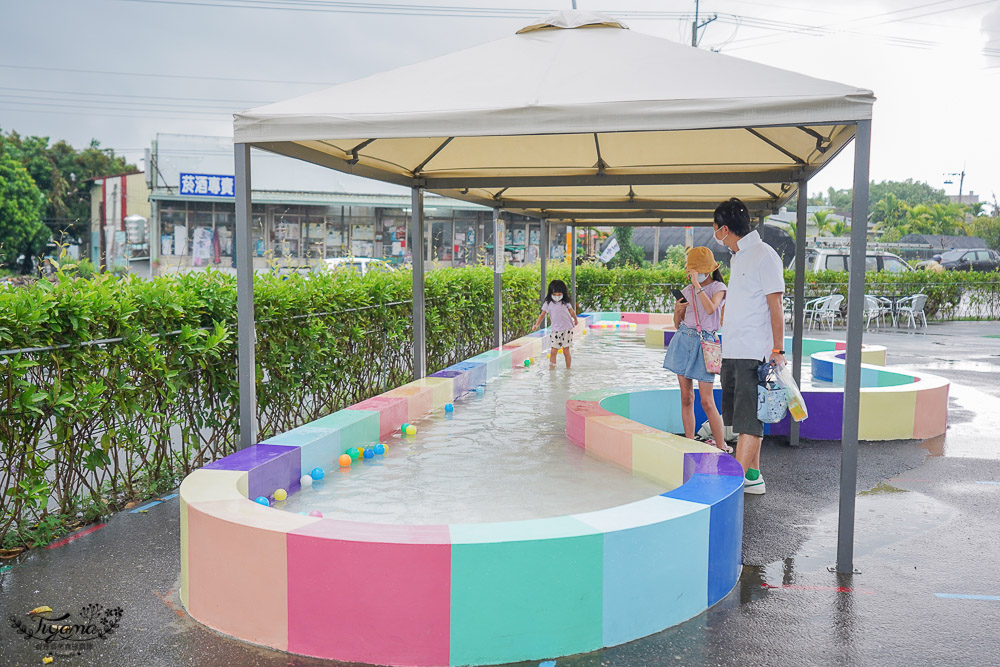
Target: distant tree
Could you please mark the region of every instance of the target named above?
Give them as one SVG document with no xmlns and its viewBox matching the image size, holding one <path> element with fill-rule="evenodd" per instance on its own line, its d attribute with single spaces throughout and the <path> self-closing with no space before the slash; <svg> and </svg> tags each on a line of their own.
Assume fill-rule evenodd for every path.
<svg viewBox="0 0 1000 667">
<path fill-rule="evenodd" d="M 901 223 L 905 219 L 906 213 L 906 204 L 901 201 L 894 193 L 890 192 L 886 196 L 875 203 L 871 208 L 870 221 L 877 224 L 883 224 L 887 227 L 895 226 Z"/>
<path fill-rule="evenodd" d="M 842 189 L 838 190 L 830 186 L 827 193 L 827 204 L 833 207 L 839 215 L 846 215 L 851 209 L 853 198 L 853 189 Z"/>
<path fill-rule="evenodd" d="M 89 224 L 90 210 L 90 189 L 87 180 L 92 178 L 135 171 L 136 167 L 110 149 L 101 149 L 98 141 L 93 140 L 87 148 L 77 150 L 63 140 L 49 146 L 49 138 L 34 136 L 21 137 L 17 132 L 12 131 L 5 135 L 0 130 L 0 155 L 9 155 L 23 165 L 45 197 L 46 202 L 42 216 L 52 229 L 61 229 L 79 239 L 84 235 Z"/>
<path fill-rule="evenodd" d="M 32 267 L 31 258 L 41 253 L 50 237 L 49 231 L 40 219 L 45 203 L 44 196 L 22 164 L 10 156 L 0 154 L 0 263 L 12 268 L 16 267 L 19 256 L 25 256 L 20 268 L 26 274 Z"/>
<path fill-rule="evenodd" d="M 629 226 L 619 226 L 615 228 L 615 235 L 618 241 L 619 247 L 619 251 L 607 264 L 608 268 L 613 268 L 625 266 L 642 267 L 645 260 L 644 250 L 632 241 L 633 228 Z"/>
<path fill-rule="evenodd" d="M 810 216 L 813 223 L 817 226 L 819 235 L 823 235 L 827 227 L 832 221 L 831 216 L 835 213 L 831 210 L 830 209 L 817 211 Z"/>
<path fill-rule="evenodd" d="M 911 207 L 921 204 L 929 205 L 934 204 L 946 204 L 951 201 L 943 190 L 937 189 L 924 182 L 914 182 L 911 178 L 905 181 L 883 181 L 879 183 L 871 182 L 869 194 L 869 209 L 873 214 L 875 205 L 889 194 L 895 195 L 901 203 Z"/>
</svg>

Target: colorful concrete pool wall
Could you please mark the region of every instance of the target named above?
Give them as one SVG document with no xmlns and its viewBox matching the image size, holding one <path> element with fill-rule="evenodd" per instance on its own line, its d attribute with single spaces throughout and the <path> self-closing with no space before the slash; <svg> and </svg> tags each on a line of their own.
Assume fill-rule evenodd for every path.
<svg viewBox="0 0 1000 667">
<path fill-rule="evenodd" d="M 537 520 L 482 524 L 384 525 L 303 516 L 259 505 L 249 499 L 280 488 L 296 490 L 299 476 L 317 466 L 327 468 L 347 447 L 375 443 L 404 421 L 414 421 L 485 381 L 548 349 L 547 332 L 541 331 L 263 442 L 192 473 L 181 486 L 182 601 L 192 617 L 221 632 L 257 644 L 305 655 L 382 664 L 431 665 L 484 664 L 556 657 L 623 643 L 658 631 L 696 615 L 729 592 L 738 577 L 742 521 L 742 471 L 732 458 L 706 446 L 666 433 L 680 430 L 679 401 L 666 389 L 601 390 L 578 396 L 566 406 L 568 437 L 594 455 L 665 485 L 666 494 L 597 512 Z M 866 373 L 866 389 L 894 394 L 936 384 L 926 375 L 904 384 L 890 384 L 901 376 Z M 824 401 L 807 394 L 811 415 L 802 430 L 815 420 L 819 434 L 839 427 L 839 418 L 822 418 Z M 827 359 L 818 348 L 816 376 L 843 365 L 834 346 Z M 909 437 L 944 429 L 941 420 L 919 426 L 915 418 Z M 604 313 L 580 318 L 580 334 L 592 322 L 624 316 Z M 839 388 L 821 390 L 835 413 Z M 937 386 L 936 401 L 947 400 L 947 385 Z M 646 331 L 662 324 L 638 323 Z"/>
<path fill-rule="evenodd" d="M 864 345 L 862 351 L 862 368 L 859 423 L 859 439 L 866 441 L 880 441 L 902 439 L 926 439 L 946 432 L 949 382 L 942 377 L 926 373 L 914 374 L 903 370 L 885 369 L 887 348 L 877 345 Z M 800 437 L 819 440 L 838 440 L 842 438 L 844 363 L 847 343 L 818 339 L 803 339 L 803 359 L 810 359 L 812 378 L 835 385 L 828 387 L 816 386 L 802 390 L 809 412 L 809 418 L 800 424 Z M 674 333 L 672 326 L 647 327 L 644 335 L 646 346 L 665 347 Z M 663 389 L 662 394 L 666 412 L 673 419 L 677 402 L 676 389 Z M 780 423 L 765 425 L 765 434 L 789 435 L 791 419 L 787 416 Z M 705 419 L 699 401 L 695 401 L 696 419 L 699 424 Z M 721 404 L 721 389 L 715 388 L 716 405 Z M 792 338 L 785 337 L 785 348 L 791 350 Z M 674 423 L 667 431 L 676 432 L 682 428 Z"/>
<path fill-rule="evenodd" d="M 316 466 L 327 467 L 346 447 L 375 443 L 404 419 L 411 420 L 454 399 L 470 387 L 541 353 L 548 345 L 545 332 L 537 332 L 436 374 L 270 439 L 191 473 L 181 486 L 182 603 L 194 618 L 225 634 L 281 650 L 320 657 L 383 664 L 430 665 L 484 664 L 568 655 L 622 643 L 656 632 L 700 613 L 731 590 L 738 575 L 742 522 L 742 472 L 736 461 L 712 448 L 653 430 L 619 416 L 604 425 L 608 440 L 640 437 L 645 455 L 633 462 L 635 472 L 660 480 L 669 493 L 601 511 L 536 520 L 464 525 L 382 525 L 303 516 L 259 505 L 249 498 L 271 494 L 275 488 L 297 489 L 299 476 Z M 581 316 L 581 330 L 593 320 Z"/>
</svg>

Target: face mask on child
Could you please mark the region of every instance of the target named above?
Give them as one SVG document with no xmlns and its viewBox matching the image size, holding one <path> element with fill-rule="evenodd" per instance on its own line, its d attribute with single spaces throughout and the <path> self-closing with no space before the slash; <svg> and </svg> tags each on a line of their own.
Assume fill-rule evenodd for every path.
<svg viewBox="0 0 1000 667">
<path fill-rule="evenodd" d="M 709 276 L 709 274 L 699 273 L 695 275 L 697 280 L 700 283 L 704 282 Z"/>
<path fill-rule="evenodd" d="M 561 294 L 553 294 L 552 297 L 553 301 L 558 302 L 559 302 L 563 299 L 563 295 Z"/>
</svg>

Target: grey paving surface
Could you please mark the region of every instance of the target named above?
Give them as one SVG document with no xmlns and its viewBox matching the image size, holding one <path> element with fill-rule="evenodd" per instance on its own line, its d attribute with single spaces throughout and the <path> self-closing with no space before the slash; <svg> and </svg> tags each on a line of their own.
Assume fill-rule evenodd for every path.
<svg viewBox="0 0 1000 667">
<path fill-rule="evenodd" d="M 935 594 L 1000 595 L 1000 339 L 984 336 L 1000 333 L 998 323 L 936 324 L 922 334 L 868 334 L 865 341 L 889 346 L 889 364 L 933 372 L 953 380 L 948 435 L 925 443 L 899 442 L 861 445 L 858 490 L 876 489 L 857 497 L 856 575 L 840 576 L 826 570 L 835 560 L 840 443 L 814 442 L 796 450 L 776 441 L 765 441 L 762 466 L 769 487 L 766 496 L 746 498 L 744 569 L 738 588 L 716 606 L 687 623 L 621 647 L 556 660 L 558 666 L 743 665 L 1000 665 L 1000 601 L 944 598 Z M 4 619 L 43 604 L 68 612 L 93 602 L 125 609 L 118 631 L 79 655 L 56 652 L 54 665 L 329 665 L 334 663 L 289 655 L 250 646 L 219 635 L 189 619 L 179 606 L 179 521 L 176 497 L 141 513 L 116 515 L 101 529 L 59 548 L 34 550 L 0 576 L 0 610 Z M 0 626 L 0 665 L 37 665 L 45 653 L 5 624 Z"/>
</svg>

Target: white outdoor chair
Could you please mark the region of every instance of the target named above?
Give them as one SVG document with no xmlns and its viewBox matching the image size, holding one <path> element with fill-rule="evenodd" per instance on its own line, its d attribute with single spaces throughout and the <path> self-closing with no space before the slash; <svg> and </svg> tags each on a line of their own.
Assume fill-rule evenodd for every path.
<svg viewBox="0 0 1000 667">
<path fill-rule="evenodd" d="M 927 296 L 922 294 L 919 294 L 901 299 L 896 302 L 896 313 L 900 321 L 905 317 L 909 318 L 908 327 L 917 328 L 916 323 L 918 317 L 920 318 L 923 327 L 927 328 L 927 320 L 924 312 Z"/>
<path fill-rule="evenodd" d="M 808 301 L 804 304 L 804 317 L 803 322 L 808 324 L 808 328 L 812 329 L 817 314 L 826 300 L 830 299 L 830 296 L 825 296 L 812 299 Z"/>
<path fill-rule="evenodd" d="M 814 319 L 819 322 L 821 329 L 824 323 L 828 322 L 831 330 L 833 329 L 837 318 L 841 316 L 840 307 L 845 298 L 842 295 L 837 294 L 827 297 L 814 314 Z"/>
<path fill-rule="evenodd" d="M 864 302 L 863 316 L 865 319 L 865 329 L 870 331 L 872 320 L 878 327 L 883 314 L 882 306 L 877 297 L 869 295 L 865 295 Z"/>
</svg>

